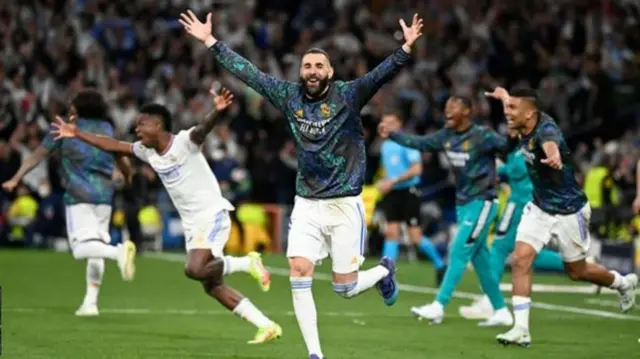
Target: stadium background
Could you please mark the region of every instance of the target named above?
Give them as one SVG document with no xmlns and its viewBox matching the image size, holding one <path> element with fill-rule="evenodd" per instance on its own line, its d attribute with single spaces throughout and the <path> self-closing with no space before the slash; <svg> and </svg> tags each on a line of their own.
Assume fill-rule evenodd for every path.
<svg viewBox="0 0 640 359">
<path fill-rule="evenodd" d="M 179 12 L 189 7 L 199 14 L 214 10 L 214 35 L 272 75 L 297 81 L 300 53 L 313 46 L 323 47 L 330 55 L 338 79 L 353 79 L 371 69 L 401 43 L 397 18 L 409 19 L 415 10 L 425 18 L 424 36 L 419 41 L 411 64 L 371 100 L 362 112 L 368 155 L 367 188 L 364 193 L 370 223 L 369 254 L 376 258 L 382 238 L 378 231 L 383 222 L 374 212 L 379 165 L 380 140 L 376 136 L 376 125 L 385 106 L 402 108 L 410 132 L 429 133 L 443 125 L 442 105 L 453 90 L 473 97 L 475 120 L 505 133 L 501 109 L 481 95 L 488 88 L 526 84 L 539 89 L 543 108 L 557 119 L 571 145 L 579 174 L 594 209 L 592 232 L 602 245 L 596 245 L 596 253 L 605 264 L 625 272 L 640 268 L 640 250 L 637 256 L 633 244 L 640 228 L 640 219 L 632 214 L 631 204 L 635 196 L 635 172 L 639 149 L 640 91 L 640 7 L 634 1 L 568 0 L 564 1 L 414 0 L 269 0 L 229 1 L 199 0 L 75 0 L 0 1 L 0 183 L 8 180 L 40 142 L 54 114 L 64 114 L 70 98 L 82 87 L 97 87 L 108 99 L 119 139 L 130 140 L 137 106 L 148 101 L 168 105 L 174 116 L 174 132 L 194 125 L 212 106 L 207 90 L 216 80 L 233 90 L 236 101 L 225 120 L 208 138 L 204 152 L 226 195 L 238 208 L 229 250 L 238 254 L 257 247 L 280 253 L 286 244 L 286 230 L 294 193 L 296 154 L 282 115 L 261 97 L 221 70 L 203 46 L 187 37 L 176 20 Z M 0 193 L 0 246 L 66 250 L 64 211 L 58 174 L 59 159 L 54 155 L 27 176 L 16 194 Z M 179 219 L 155 173 L 147 166 L 136 162 L 136 173 L 131 186 L 121 186 L 114 201 L 113 239 L 132 238 L 144 252 L 183 250 Z M 445 252 L 447 241 L 455 227 L 453 180 L 441 155 L 425 155 L 422 180 L 424 227 Z"/>
</svg>

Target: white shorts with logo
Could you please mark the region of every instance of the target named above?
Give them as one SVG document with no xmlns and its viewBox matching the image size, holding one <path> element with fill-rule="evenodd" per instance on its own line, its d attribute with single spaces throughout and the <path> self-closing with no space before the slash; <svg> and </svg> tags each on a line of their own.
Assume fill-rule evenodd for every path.
<svg viewBox="0 0 640 359">
<path fill-rule="evenodd" d="M 210 218 L 203 218 L 195 222 L 194 226 L 185 226 L 185 246 L 187 252 L 193 249 L 210 249 L 214 257 L 222 257 L 231 231 L 231 220 L 228 211 L 223 210 L 218 212 Z"/>
<path fill-rule="evenodd" d="M 108 244 L 111 240 L 109 229 L 112 211 L 112 206 L 104 204 L 94 204 L 82 203 L 80 204 L 67 205 L 65 210 L 66 218 L 66 226 L 68 238 L 71 246 L 78 242 L 90 240 L 100 240 Z"/>
<path fill-rule="evenodd" d="M 363 254 L 367 230 L 364 209 L 364 205 L 360 196 L 329 199 L 309 199 L 296 196 L 288 237 L 287 257 L 303 257 L 317 265 L 330 254 L 332 261 L 332 268 L 335 273 L 344 274 L 357 271 L 364 260 Z"/>
<path fill-rule="evenodd" d="M 563 261 L 569 263 L 585 259 L 590 247 L 590 236 L 589 227 L 591 212 L 590 204 L 587 204 L 579 211 L 575 213 L 566 215 L 558 214 L 551 214 L 546 212 L 531 202 L 525 207 L 521 221 L 518 227 L 516 241 L 523 242 L 530 245 L 538 252 L 545 246 L 551 242 L 556 247 L 563 258 Z"/>
</svg>

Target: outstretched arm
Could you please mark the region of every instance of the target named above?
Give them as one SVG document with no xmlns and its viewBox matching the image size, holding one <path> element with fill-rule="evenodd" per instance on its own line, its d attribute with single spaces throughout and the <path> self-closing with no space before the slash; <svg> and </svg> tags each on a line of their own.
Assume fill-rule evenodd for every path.
<svg viewBox="0 0 640 359">
<path fill-rule="evenodd" d="M 9 192 L 13 192 L 23 177 L 27 174 L 34 168 L 44 159 L 49 155 L 49 149 L 41 145 L 23 161 L 19 169 L 10 180 L 2 184 L 3 189 Z"/>
<path fill-rule="evenodd" d="M 77 128 L 75 124 L 66 122 L 60 117 L 56 115 L 56 122 L 53 124 L 54 128 L 51 133 L 56 136 L 55 140 L 63 138 L 77 138 L 91 145 L 108 152 L 118 153 L 128 155 L 133 155 L 132 143 L 120 141 L 107 136 L 98 135 L 82 131 Z"/>
<path fill-rule="evenodd" d="M 280 80 L 261 71 L 254 65 L 245 58 L 238 54 L 216 39 L 212 34 L 211 12 L 208 14 L 205 23 L 200 22 L 193 12 L 189 10 L 186 14 L 182 12 L 180 22 L 188 33 L 205 44 L 210 50 L 220 65 L 235 76 L 268 100 L 275 106 L 282 110 L 286 105 L 285 100 L 297 87 L 297 85 L 286 81 Z"/>
<path fill-rule="evenodd" d="M 351 101 L 353 101 L 355 108 L 360 110 L 382 86 L 393 78 L 408 61 L 410 58 L 411 49 L 416 40 L 422 35 L 421 31 L 423 26 L 422 19 L 415 13 L 411 26 L 407 26 L 403 19 L 399 20 L 401 26 L 404 34 L 405 42 L 402 47 L 397 49 L 374 69 L 366 74 L 362 77 L 348 83 L 352 90 L 348 92 L 352 95 Z"/>
<path fill-rule="evenodd" d="M 222 89 L 221 93 L 219 96 L 214 89 L 210 89 L 210 92 L 213 97 L 214 107 L 205 117 L 203 121 L 196 126 L 190 133 L 190 138 L 193 143 L 199 146 L 202 145 L 206 137 L 211 131 L 215 125 L 216 121 L 219 117 L 218 114 L 227 109 L 232 102 L 233 96 L 230 91 L 226 89 Z"/>
</svg>

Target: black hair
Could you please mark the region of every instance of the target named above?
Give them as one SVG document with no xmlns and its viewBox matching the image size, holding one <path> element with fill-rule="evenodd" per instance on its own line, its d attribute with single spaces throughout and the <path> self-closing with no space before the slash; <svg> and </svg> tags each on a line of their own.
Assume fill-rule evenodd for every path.
<svg viewBox="0 0 640 359">
<path fill-rule="evenodd" d="M 303 53 L 302 57 L 303 57 L 308 54 L 320 54 L 324 55 L 329 61 L 329 56 L 327 52 L 325 50 L 318 48 L 310 48 Z"/>
<path fill-rule="evenodd" d="M 471 110 L 473 105 L 473 103 L 470 97 L 467 96 L 454 94 L 450 97 L 460 101 L 467 109 Z"/>
<path fill-rule="evenodd" d="M 527 100 L 532 104 L 537 107 L 538 96 L 537 91 L 531 88 L 527 87 L 517 87 L 513 89 L 512 89 L 509 94 L 511 97 L 522 98 Z"/>
<path fill-rule="evenodd" d="M 104 98 L 100 92 L 94 89 L 82 89 L 72 100 L 72 104 L 75 108 L 78 118 L 100 120 L 104 120 L 108 113 L 108 106 Z"/>
<path fill-rule="evenodd" d="M 165 106 L 158 104 L 153 103 L 149 103 L 142 106 L 139 111 L 143 114 L 160 117 L 163 125 L 163 129 L 166 131 L 171 131 L 172 123 L 172 117 L 170 112 Z"/>
</svg>

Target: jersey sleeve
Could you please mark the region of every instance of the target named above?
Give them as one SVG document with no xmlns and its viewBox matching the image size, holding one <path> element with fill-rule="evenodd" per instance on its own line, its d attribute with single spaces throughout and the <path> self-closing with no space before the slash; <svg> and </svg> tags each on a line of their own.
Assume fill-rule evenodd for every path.
<svg viewBox="0 0 640 359">
<path fill-rule="evenodd" d="M 405 153 L 406 158 L 411 165 L 421 162 L 421 155 L 419 150 L 414 149 L 410 149 L 406 148 Z"/>
<path fill-rule="evenodd" d="M 148 162 L 148 157 L 146 148 L 144 147 L 140 141 L 135 141 L 137 142 L 132 143 L 132 151 L 135 156 L 141 160 L 145 162 Z"/>
<path fill-rule="evenodd" d="M 41 141 L 41 146 L 50 152 L 55 150 L 59 148 L 61 145 L 61 140 L 56 141 L 51 133 L 47 133 L 42 142 Z"/>
<path fill-rule="evenodd" d="M 537 134 L 539 141 L 541 145 L 547 142 L 552 142 L 560 146 L 561 140 L 561 134 L 559 128 L 554 123 L 548 122 L 542 125 Z"/>
<path fill-rule="evenodd" d="M 185 130 L 181 131 L 175 136 L 174 141 L 175 141 L 174 145 L 184 148 L 189 152 L 197 152 L 201 151 L 202 145 L 195 144 L 191 139 L 191 133 L 195 128 L 195 126 Z"/>
<path fill-rule="evenodd" d="M 389 138 L 393 141 L 403 146 L 427 152 L 437 152 L 443 150 L 443 145 L 446 135 L 445 130 L 441 129 L 434 133 L 426 136 L 409 135 L 397 132 L 390 135 Z"/>
</svg>

